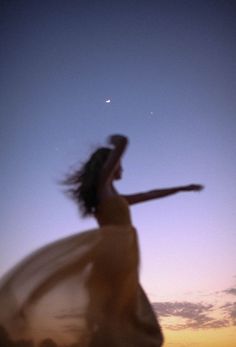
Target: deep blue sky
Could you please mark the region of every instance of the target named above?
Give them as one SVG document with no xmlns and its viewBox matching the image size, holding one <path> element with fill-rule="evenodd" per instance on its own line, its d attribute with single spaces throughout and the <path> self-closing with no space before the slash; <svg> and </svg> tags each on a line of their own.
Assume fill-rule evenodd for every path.
<svg viewBox="0 0 236 347">
<path fill-rule="evenodd" d="M 206 185 L 205 191 L 200 194 L 190 193 L 134 207 L 132 211 L 134 223 L 139 231 L 142 254 L 142 280 L 152 298 L 174 298 L 184 296 L 185 291 L 205 291 L 221 289 L 234 284 L 235 260 L 236 150 L 236 90 L 235 1 L 69 1 L 9 1 L 1 1 L 0 54 L 0 136 L 1 188 L 0 223 L 1 238 L 0 249 L 0 275 L 30 251 L 48 242 L 95 225 L 94 221 L 82 220 L 71 202 L 66 199 L 57 183 L 71 166 L 86 159 L 91 150 L 105 141 L 108 134 L 123 133 L 130 137 L 130 147 L 124 159 L 124 180 L 116 185 L 124 194 L 153 188 L 198 182 Z"/>
</svg>

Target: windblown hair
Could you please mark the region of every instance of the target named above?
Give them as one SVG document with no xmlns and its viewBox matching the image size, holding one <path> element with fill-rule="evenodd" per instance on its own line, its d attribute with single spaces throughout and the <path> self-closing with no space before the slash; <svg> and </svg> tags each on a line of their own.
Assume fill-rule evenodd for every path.
<svg viewBox="0 0 236 347">
<path fill-rule="evenodd" d="M 68 175 L 61 183 L 69 187 L 66 192 L 68 196 L 72 198 L 78 205 L 81 212 L 82 216 L 86 216 L 94 214 L 96 211 L 99 200 L 97 195 L 97 191 L 101 170 L 104 164 L 107 160 L 110 153 L 111 153 L 111 149 L 106 147 L 101 147 L 96 150 L 91 156 L 87 162 L 79 169 Z"/>
</svg>

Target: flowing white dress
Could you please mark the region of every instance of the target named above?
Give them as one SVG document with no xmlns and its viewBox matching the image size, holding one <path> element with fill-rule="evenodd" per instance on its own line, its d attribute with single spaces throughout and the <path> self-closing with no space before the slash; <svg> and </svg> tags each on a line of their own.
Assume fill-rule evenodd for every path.
<svg viewBox="0 0 236 347">
<path fill-rule="evenodd" d="M 14 346 L 103 347 L 158 347 L 162 345 L 163 339 L 161 330 L 151 306 L 144 292 L 139 283 L 139 250 L 136 230 L 132 225 L 128 205 L 125 199 L 119 196 L 112 196 L 99 206 L 97 217 L 100 227 L 96 229 L 73 235 L 45 246 L 29 256 L 20 263 L 2 279 L 0 286 L 0 342 L 5 341 L 4 347 L 12 346 L 14 340 Z"/>
</svg>

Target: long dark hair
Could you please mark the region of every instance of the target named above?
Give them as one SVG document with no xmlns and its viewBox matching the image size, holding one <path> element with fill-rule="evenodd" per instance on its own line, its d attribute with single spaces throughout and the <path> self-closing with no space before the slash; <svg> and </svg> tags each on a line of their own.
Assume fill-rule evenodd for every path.
<svg viewBox="0 0 236 347">
<path fill-rule="evenodd" d="M 83 164 L 82 167 L 67 175 L 65 179 L 61 183 L 69 187 L 66 191 L 67 195 L 73 199 L 78 205 L 82 216 L 86 216 L 94 214 L 96 211 L 99 200 L 97 194 L 97 188 L 101 170 L 108 157 L 111 152 L 111 149 L 107 147 L 101 147 L 96 150 L 90 157 L 88 161 Z"/>
</svg>

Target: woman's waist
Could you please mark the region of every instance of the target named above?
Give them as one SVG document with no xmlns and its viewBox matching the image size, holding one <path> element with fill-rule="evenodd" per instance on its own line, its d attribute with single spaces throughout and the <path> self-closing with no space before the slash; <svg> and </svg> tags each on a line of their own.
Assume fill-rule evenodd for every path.
<svg viewBox="0 0 236 347">
<path fill-rule="evenodd" d="M 123 228 L 121 227 L 128 228 L 134 228 L 134 227 L 131 221 L 130 220 L 128 221 L 120 221 L 104 220 L 97 220 L 100 227 L 104 227 L 108 226 L 109 227 L 118 227 Z"/>
<path fill-rule="evenodd" d="M 136 230 L 134 226 L 125 224 L 127 225 L 105 225 L 100 228 L 101 241 L 101 245 L 103 250 L 103 254 L 107 252 L 110 254 L 111 251 L 111 259 L 115 260 L 114 259 L 115 255 L 117 255 L 117 259 L 124 261 L 126 263 L 126 267 L 131 265 L 131 268 L 138 266 L 139 260 L 139 254 L 138 239 Z"/>
<path fill-rule="evenodd" d="M 135 234 L 136 236 L 136 228 L 131 224 L 127 224 L 100 224 L 98 230 L 103 233 L 110 233 L 115 235 L 118 234 Z"/>
</svg>

